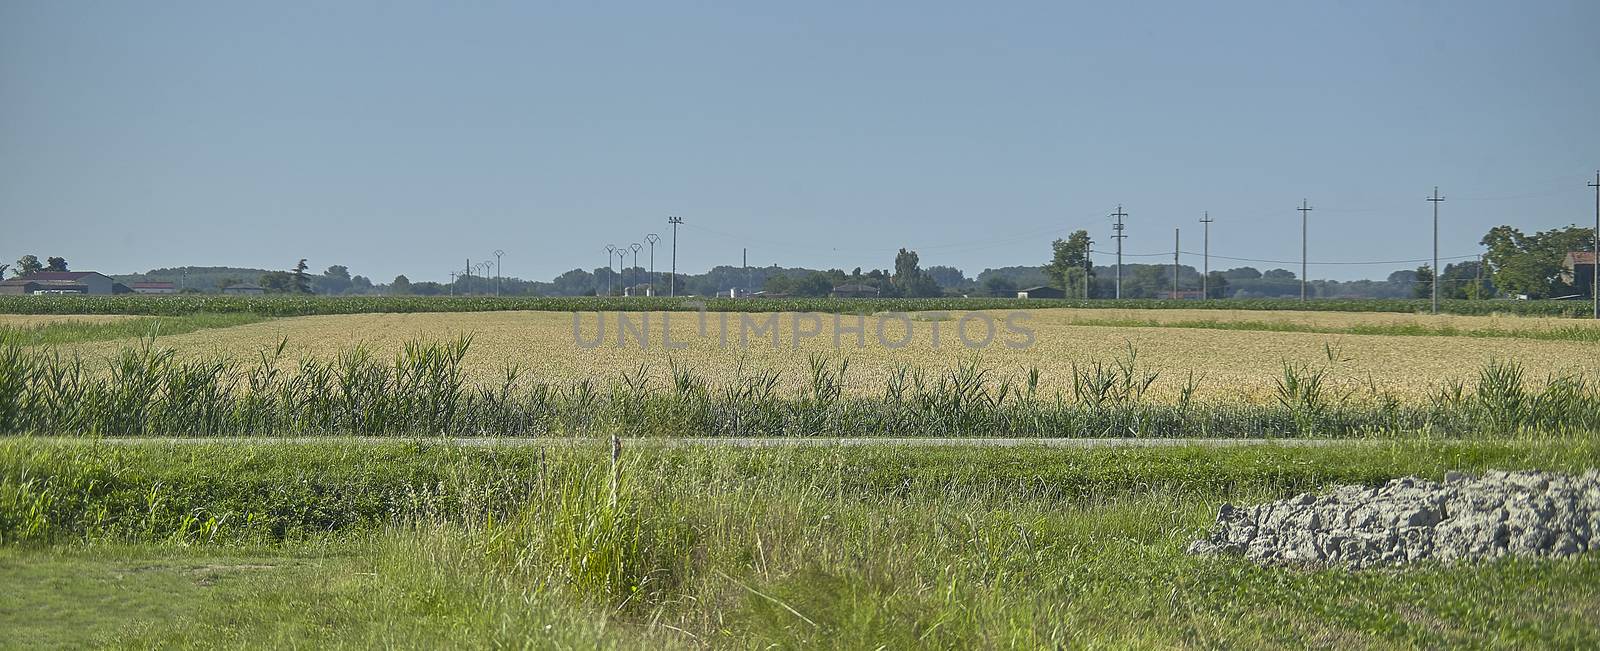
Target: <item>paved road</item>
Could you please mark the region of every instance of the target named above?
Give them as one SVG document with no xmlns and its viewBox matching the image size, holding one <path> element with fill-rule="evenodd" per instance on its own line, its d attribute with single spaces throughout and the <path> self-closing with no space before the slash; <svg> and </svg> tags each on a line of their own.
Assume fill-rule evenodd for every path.
<svg viewBox="0 0 1600 651">
<path fill-rule="evenodd" d="M 1132 447 L 1147 448 L 1197 446 L 1204 447 L 1228 447 L 1270 445 L 1297 447 L 1322 447 L 1340 445 L 1372 445 L 1386 442 L 1381 440 L 1357 439 L 1248 439 L 1238 438 L 1188 439 L 1134 438 L 903 438 L 869 437 L 839 438 L 793 437 L 789 438 L 623 438 L 624 447 L 640 446 L 685 447 L 695 446 L 755 448 L 776 447 L 844 447 L 867 446 L 942 447 L 1012 447 L 1091 448 Z M 212 437 L 180 438 L 180 437 L 98 438 L 99 443 L 115 445 L 153 444 L 232 444 L 236 445 L 275 444 L 384 443 L 416 441 L 478 447 L 547 445 L 591 445 L 600 443 L 602 439 L 561 437 L 541 438 L 484 437 Z M 64 437 L 40 437 L 33 440 L 69 443 L 84 443 L 95 439 Z"/>
</svg>

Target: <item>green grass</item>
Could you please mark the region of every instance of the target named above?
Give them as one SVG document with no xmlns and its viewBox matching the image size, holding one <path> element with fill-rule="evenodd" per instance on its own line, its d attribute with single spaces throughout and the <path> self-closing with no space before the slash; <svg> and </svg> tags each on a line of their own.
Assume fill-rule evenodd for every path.
<svg viewBox="0 0 1600 651">
<path fill-rule="evenodd" d="M 1509 329 L 1489 327 L 1460 328 L 1446 325 L 1404 324 L 1359 324 L 1342 326 L 1320 325 L 1285 322 L 1200 320 L 1162 321 L 1154 319 L 1083 319 L 1071 321 L 1068 325 L 1081 326 L 1172 328 L 1365 335 L 1402 336 L 1431 336 L 1520 339 L 1600 343 L 1600 327 L 1571 326 L 1547 329 Z"/>
<path fill-rule="evenodd" d="M 53 345 L 140 338 L 182 334 L 208 329 L 232 327 L 265 321 L 268 317 L 246 312 L 229 313 L 196 313 L 177 316 L 145 317 L 97 323 L 66 321 L 27 327 L 14 327 L 0 326 L 0 339 L 10 339 L 22 345 Z"/>
<path fill-rule="evenodd" d="M 1208 525 L 1218 504 L 1273 499 L 1339 482 L 1376 483 L 1398 475 L 1498 468 L 1577 470 L 1600 462 L 1600 446 L 1590 439 L 1519 443 L 1417 443 L 1321 448 L 1106 450 L 983 449 L 625 449 L 615 507 L 602 447 L 469 449 L 418 444 L 102 445 L 15 440 L 0 444 L 0 515 L 13 523 L 43 512 L 49 534 L 0 546 L 0 625 L 13 645 L 42 641 L 124 647 L 488 647 L 651 648 L 697 646 L 879 648 L 1422 646 L 1594 647 L 1600 640 L 1591 616 L 1600 606 L 1600 557 L 1368 572 L 1263 569 L 1238 560 L 1188 557 L 1182 548 Z M 195 538 L 184 519 L 197 513 L 229 517 L 213 539 Z"/>
<path fill-rule="evenodd" d="M 248 313 L 269 316 L 403 312 L 458 312 L 520 310 L 545 311 L 629 311 L 692 310 L 703 304 L 709 311 L 764 312 L 876 313 L 882 311 L 907 311 L 1069 308 L 1276 310 L 1422 313 L 1430 310 L 1427 300 L 1369 299 L 1323 299 L 1306 302 L 1290 299 L 1158 300 L 1148 299 L 1100 300 L 981 298 L 864 299 L 806 298 L 780 299 L 676 298 L 660 297 L 457 297 L 377 296 L 332 297 L 277 295 L 248 297 L 211 295 L 123 296 L 0 296 L 0 313 L 27 314 L 112 314 L 179 315 L 198 313 Z M 1587 303 L 1579 301 L 1494 301 L 1441 300 L 1441 312 L 1468 315 L 1506 314 L 1584 318 L 1590 314 Z"/>
</svg>

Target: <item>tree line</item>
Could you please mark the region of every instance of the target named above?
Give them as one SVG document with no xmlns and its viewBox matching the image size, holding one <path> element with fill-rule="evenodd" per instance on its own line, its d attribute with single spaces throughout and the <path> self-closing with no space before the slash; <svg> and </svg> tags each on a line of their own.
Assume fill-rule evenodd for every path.
<svg viewBox="0 0 1600 651">
<path fill-rule="evenodd" d="M 305 259 L 282 271 L 208 267 L 160 269 L 136 276 L 140 279 L 182 279 L 182 292 L 221 291 L 255 274 L 255 283 L 271 293 L 330 294 L 462 295 L 559 296 L 641 293 L 648 287 L 658 294 L 699 295 L 754 294 L 806 297 L 827 296 L 843 286 L 882 297 L 932 297 L 952 295 L 1009 297 L 1026 288 L 1048 286 L 1062 290 L 1067 297 L 1109 298 L 1117 295 L 1115 266 L 1095 263 L 1088 231 L 1079 230 L 1052 242 L 1045 263 L 986 269 L 974 278 L 951 266 L 922 267 L 918 252 L 901 247 L 890 268 L 845 270 L 721 265 L 700 274 L 653 273 L 641 267 L 572 269 L 547 282 L 462 274 L 452 282 L 412 281 L 403 274 L 383 285 L 335 264 L 314 275 Z M 1569 252 L 1593 250 L 1594 230 L 1571 226 L 1530 233 L 1508 226 L 1496 226 L 1479 241 L 1486 249 L 1480 259 L 1447 263 L 1437 278 L 1429 265 L 1391 272 L 1384 280 L 1312 280 L 1307 284 L 1312 296 L 1323 298 L 1426 298 L 1437 281 L 1442 298 L 1483 299 L 1500 297 L 1557 298 L 1590 295 L 1592 267 L 1570 269 L 1564 264 Z M 1196 296 L 1203 284 L 1207 298 L 1263 298 L 1299 296 L 1300 282 L 1294 271 L 1278 268 L 1262 270 L 1249 266 L 1210 271 L 1202 284 L 1201 272 L 1190 265 L 1123 263 L 1121 270 L 1122 298 L 1163 298 L 1171 296 L 1174 272 L 1184 297 Z M 61 257 L 39 258 L 32 254 L 20 257 L 14 266 L 0 263 L 0 276 L 20 277 L 46 271 L 68 271 L 67 261 Z"/>
</svg>

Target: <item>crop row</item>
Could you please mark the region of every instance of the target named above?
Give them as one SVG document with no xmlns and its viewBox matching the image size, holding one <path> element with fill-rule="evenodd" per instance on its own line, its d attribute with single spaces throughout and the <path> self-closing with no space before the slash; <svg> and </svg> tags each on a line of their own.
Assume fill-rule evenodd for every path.
<svg viewBox="0 0 1600 651">
<path fill-rule="evenodd" d="M 931 375 L 904 366 L 889 374 L 875 392 L 847 390 L 845 361 L 814 356 L 803 390 L 784 392 L 777 371 L 757 370 L 714 384 L 687 367 L 675 367 L 664 387 L 650 381 L 644 367 L 602 385 L 590 379 L 563 385 L 531 381 L 513 366 L 491 385 L 469 385 L 460 367 L 471 339 L 410 343 L 391 361 L 378 360 L 359 346 L 330 359 L 284 360 L 285 341 L 250 365 L 221 358 L 181 358 L 146 341 L 123 349 L 106 372 L 94 371 L 80 358 L 0 340 L 0 432 L 77 436 L 259 436 L 327 434 L 489 436 L 583 435 L 616 430 L 630 436 L 1004 436 L 1027 437 L 1355 437 L 1422 432 L 1452 436 L 1500 435 L 1524 431 L 1600 431 L 1600 386 L 1577 374 L 1531 382 L 1516 363 L 1492 363 L 1482 369 L 1476 382 L 1438 386 L 1422 400 L 1404 401 L 1380 394 L 1358 396 L 1331 390 L 1327 369 L 1285 364 L 1271 403 L 1196 401 L 1193 378 L 1175 403 L 1144 399 L 1155 375 L 1136 366 L 1132 352 L 1124 359 L 1072 366 L 1071 391 L 1041 392 L 1036 368 L 1015 381 L 970 363 Z"/>
<path fill-rule="evenodd" d="M 174 316 L 198 313 L 247 313 L 265 316 L 290 316 L 374 313 L 509 311 L 649 311 L 702 309 L 729 312 L 783 312 L 872 313 L 886 311 L 980 310 L 1035 308 L 1216 309 L 1277 311 L 1292 310 L 1410 313 L 1427 312 L 1428 301 L 1379 299 L 1329 299 L 1304 302 L 1291 299 L 1156 300 L 1144 299 L 1108 300 L 1019 299 L 997 298 L 853 299 L 817 298 L 766 299 L 635 297 L 518 297 L 314 296 L 119 295 L 115 296 L 0 296 L 0 314 L 121 314 Z M 1512 314 L 1536 316 L 1581 317 L 1590 314 L 1588 304 L 1575 301 L 1492 301 L 1446 300 L 1440 305 L 1443 312 L 1464 315 Z"/>
</svg>

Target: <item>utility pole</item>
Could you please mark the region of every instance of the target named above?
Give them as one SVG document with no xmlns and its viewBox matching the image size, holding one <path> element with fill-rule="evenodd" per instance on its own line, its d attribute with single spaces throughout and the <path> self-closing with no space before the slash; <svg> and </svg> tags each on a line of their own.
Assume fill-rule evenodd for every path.
<svg viewBox="0 0 1600 651">
<path fill-rule="evenodd" d="M 659 290 L 656 286 L 658 282 L 654 267 L 654 245 L 660 238 L 656 233 L 648 233 L 645 238 L 649 248 L 649 282 L 650 294 L 654 296 L 654 292 Z"/>
<path fill-rule="evenodd" d="M 1482 279 L 1484 264 L 1484 255 L 1480 253 L 1477 267 L 1476 268 L 1476 276 L 1475 283 L 1471 297 L 1480 300 L 1483 298 L 1483 288 Z"/>
<path fill-rule="evenodd" d="M 1439 195 L 1438 186 L 1435 186 L 1433 195 L 1425 199 L 1433 204 L 1433 256 L 1431 269 L 1432 273 L 1432 313 L 1436 315 L 1439 313 L 1439 287 L 1441 276 L 1438 257 L 1438 229 L 1439 223 L 1438 218 L 1439 203 L 1445 199 Z"/>
<path fill-rule="evenodd" d="M 1597 171 L 1595 181 L 1586 185 L 1595 188 L 1596 197 L 1595 208 L 1595 224 L 1593 252 L 1595 257 L 1592 261 L 1592 280 L 1591 295 L 1593 307 L 1593 318 L 1600 320 L 1600 171 Z"/>
<path fill-rule="evenodd" d="M 629 271 L 633 274 L 633 281 L 629 286 L 631 292 L 639 284 L 637 280 L 637 272 L 638 266 L 637 255 L 642 246 L 642 245 L 636 242 L 630 244 L 629 248 L 632 250 L 633 256 L 633 263 L 632 267 Z"/>
<path fill-rule="evenodd" d="M 669 217 L 667 222 L 673 226 L 672 245 L 672 262 L 669 286 L 669 296 L 675 297 L 675 292 L 677 281 L 676 270 L 677 226 L 683 223 L 682 217 Z"/>
<path fill-rule="evenodd" d="M 453 296 L 456 283 L 456 279 L 458 275 L 455 271 L 451 271 L 450 274 L 451 278 L 450 291 L 450 295 Z"/>
<path fill-rule="evenodd" d="M 612 254 L 617 266 L 616 273 L 618 288 L 618 295 L 626 295 L 626 288 L 623 286 L 625 282 L 623 274 L 627 251 L 626 247 L 620 247 Z"/>
<path fill-rule="evenodd" d="M 1302 262 L 1301 285 L 1301 302 L 1307 301 L 1307 236 L 1308 214 L 1313 208 L 1309 207 L 1307 201 L 1303 199 L 1301 208 L 1297 208 L 1302 214 Z"/>
<path fill-rule="evenodd" d="M 608 297 L 611 293 L 611 269 L 614 253 L 618 248 L 609 243 L 605 248 L 608 259 L 606 269 L 607 273 L 606 286 L 606 294 Z"/>
<path fill-rule="evenodd" d="M 501 280 L 503 276 L 503 269 L 501 263 L 501 259 L 505 252 L 498 249 L 493 252 L 496 258 L 496 282 L 495 287 L 496 297 L 501 296 Z"/>
<path fill-rule="evenodd" d="M 466 260 L 466 269 L 465 271 L 466 285 L 464 289 L 464 295 L 471 295 L 472 264 L 469 257 Z"/>
<path fill-rule="evenodd" d="M 1125 228 L 1122 219 L 1127 216 L 1119 203 L 1116 212 L 1111 215 L 1117 219 L 1114 225 L 1114 234 L 1112 237 L 1117 241 L 1116 254 L 1115 283 L 1115 298 L 1121 299 L 1122 251 L 1123 240 L 1126 236 L 1123 232 Z"/>
<path fill-rule="evenodd" d="M 1175 227 L 1173 279 L 1173 284 L 1172 297 L 1176 301 L 1179 297 L 1179 262 L 1180 240 L 1180 229 Z"/>
<path fill-rule="evenodd" d="M 1200 221 L 1203 225 L 1204 232 L 1203 241 L 1203 260 L 1202 283 L 1202 300 L 1210 299 L 1208 286 L 1209 274 L 1209 225 L 1215 221 L 1208 217 L 1210 216 L 1207 210 Z"/>
<path fill-rule="evenodd" d="M 1083 252 L 1084 260 L 1084 271 L 1085 269 L 1084 282 L 1083 297 L 1086 301 L 1090 299 L 1090 290 L 1092 269 L 1092 265 L 1090 257 L 1093 241 L 1088 239 L 1085 243 L 1085 248 Z"/>
</svg>

